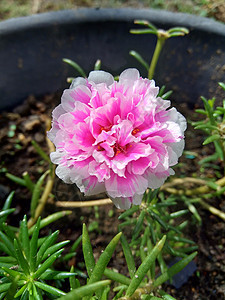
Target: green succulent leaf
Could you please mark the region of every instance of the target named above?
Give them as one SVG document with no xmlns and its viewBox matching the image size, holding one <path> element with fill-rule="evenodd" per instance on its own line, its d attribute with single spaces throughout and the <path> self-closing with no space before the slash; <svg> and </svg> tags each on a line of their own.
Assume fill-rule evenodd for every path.
<svg viewBox="0 0 225 300">
<path fill-rule="evenodd" d="M 6 173 L 6 177 L 10 179 L 12 181 L 19 185 L 24 186 L 26 186 L 26 181 L 23 179 L 12 174 L 8 173 Z"/>
<path fill-rule="evenodd" d="M 47 170 L 38 180 L 34 187 L 32 195 L 31 203 L 30 208 L 31 212 L 31 216 L 34 217 L 36 207 L 37 207 L 40 197 L 42 190 L 42 186 L 46 177 L 49 173 L 51 171 Z"/>
<path fill-rule="evenodd" d="M 4 231 L 7 237 L 12 241 L 13 241 L 15 237 L 15 233 L 13 229 L 12 231 L 12 227 L 11 227 L 7 224 L 5 222 L 1 224 L 2 230 L 3 231 Z"/>
<path fill-rule="evenodd" d="M 148 72 L 149 66 L 149 65 L 142 57 L 139 53 L 133 50 L 132 50 L 128 53 L 135 58 Z"/>
<path fill-rule="evenodd" d="M 129 272 L 131 278 L 133 277 L 136 271 L 135 262 L 129 245 L 123 233 L 121 236 L 121 242 L 123 250 L 123 251 L 126 261 Z"/>
<path fill-rule="evenodd" d="M 150 268 L 152 264 L 156 259 L 159 253 L 161 252 L 163 247 L 166 240 L 166 236 L 163 236 L 163 237 L 156 245 L 143 262 L 139 267 L 131 281 L 130 285 L 128 287 L 126 294 L 127 297 L 131 297 L 137 288 L 138 288 L 142 281 L 144 277 Z"/>
<path fill-rule="evenodd" d="M 167 92 L 162 95 L 162 99 L 166 100 L 169 99 L 170 96 L 172 95 L 173 91 L 171 90 Z"/>
<path fill-rule="evenodd" d="M 60 256 L 64 249 L 61 249 L 59 250 L 53 254 L 39 267 L 33 275 L 33 279 L 37 279 L 38 278 L 51 266 L 52 266 L 56 259 Z"/>
<path fill-rule="evenodd" d="M 157 29 L 153 24 L 146 20 L 142 20 L 136 19 L 135 21 L 134 19 L 134 24 L 142 25 L 150 28 L 155 31 L 157 31 Z"/>
<path fill-rule="evenodd" d="M 29 275 L 30 273 L 30 269 L 27 261 L 24 256 L 22 249 L 19 242 L 15 239 L 14 240 L 14 247 L 17 260 L 19 264 L 23 270 L 26 275 Z"/>
<path fill-rule="evenodd" d="M 159 290 L 158 292 L 162 297 L 163 300 L 176 300 L 176 299 L 164 291 L 163 290 Z"/>
<path fill-rule="evenodd" d="M 63 241 L 58 243 L 54 245 L 53 245 L 46 250 L 43 256 L 43 260 L 44 260 L 54 253 L 55 252 L 57 251 L 68 244 L 70 242 L 68 239 L 67 241 Z"/>
<path fill-rule="evenodd" d="M 114 272 L 113 270 L 106 268 L 105 267 L 104 274 L 108 279 L 109 279 L 116 282 L 121 284 L 124 285 L 128 286 L 130 284 L 131 280 L 131 279 L 126 276 L 123 275 L 117 272 Z"/>
<path fill-rule="evenodd" d="M 24 181 L 25 179 L 26 187 L 31 191 L 29 192 L 33 193 L 34 187 L 35 185 L 32 181 L 27 171 L 25 171 L 22 176 L 23 176 Z"/>
<path fill-rule="evenodd" d="M 17 292 L 14 297 L 17 298 L 27 291 L 27 289 L 28 283 L 24 285 L 23 285 Z M 22 300 L 22 297 L 21 298 Z"/>
<path fill-rule="evenodd" d="M 29 259 L 30 257 L 29 263 L 31 272 L 34 272 L 36 269 L 37 250 L 38 248 L 38 239 L 40 227 L 40 223 L 41 219 L 40 216 L 35 226 L 34 231 L 32 237 L 30 241 L 30 250 Z"/>
<path fill-rule="evenodd" d="M 46 280 L 59 280 L 71 277 L 73 276 L 74 277 L 77 273 L 68 272 L 54 271 L 51 269 L 47 269 L 40 277 L 41 279 Z"/>
<path fill-rule="evenodd" d="M 44 228 L 45 227 L 59 219 L 68 215 L 72 213 L 72 211 L 62 211 L 52 214 L 45 218 L 41 220 L 40 225 L 40 229 Z M 35 226 L 34 224 L 29 230 L 29 235 L 31 235 L 33 233 Z"/>
<path fill-rule="evenodd" d="M 102 281 L 101 281 L 86 285 L 73 290 L 65 295 L 65 296 L 59 298 L 58 300 L 78 300 L 86 296 L 90 296 L 91 295 L 99 289 L 101 289 L 106 286 L 110 284 L 110 280 L 104 280 Z M 88 299 L 90 299 L 89 297 Z"/>
<path fill-rule="evenodd" d="M 186 265 L 192 261 L 197 254 L 197 252 L 194 252 L 181 260 L 168 269 L 168 270 L 157 278 L 153 283 L 153 287 L 157 287 L 165 282 L 171 278 L 176 274 L 180 272 Z"/>
<path fill-rule="evenodd" d="M 104 251 L 101 255 L 97 263 L 96 264 L 92 273 L 89 282 L 88 280 L 88 285 L 90 284 L 98 281 L 101 280 L 103 274 L 105 269 L 107 266 L 119 241 L 122 234 L 120 231 L 114 238 L 113 238 L 107 246 Z"/>
<path fill-rule="evenodd" d="M 5 244 L 2 242 L 0 242 L 0 250 L 4 253 L 8 254 L 10 257 L 12 254 Z"/>
<path fill-rule="evenodd" d="M 2 209 L 3 211 L 9 209 L 11 205 L 11 203 L 13 199 L 13 197 L 15 193 L 13 190 L 8 196 L 4 204 Z"/>
<path fill-rule="evenodd" d="M 101 68 L 101 60 L 99 59 L 95 62 L 94 69 L 95 70 L 100 70 Z"/>
<path fill-rule="evenodd" d="M 43 298 L 39 289 L 36 288 L 35 284 L 33 284 L 32 287 L 32 295 L 34 296 L 34 300 L 42 300 Z"/>
<path fill-rule="evenodd" d="M 5 244 L 3 244 L 7 251 L 6 253 L 9 254 L 9 255 L 14 257 L 15 256 L 14 251 L 14 247 L 12 242 L 6 234 L 4 234 L 1 230 L 0 232 L 0 240 Z"/>
<path fill-rule="evenodd" d="M 40 247 L 38 252 L 37 253 L 37 264 L 38 266 L 43 259 L 43 256 L 48 249 L 53 245 L 51 244 L 54 244 L 58 236 L 59 232 L 58 230 L 56 231 L 47 237 Z M 49 255 L 49 251 L 47 255 L 47 256 Z"/>
<path fill-rule="evenodd" d="M 22 273 L 14 270 L 12 269 L 10 269 L 6 267 L 2 267 L 0 268 L 4 270 L 4 272 L 5 272 L 9 275 L 10 275 L 12 279 L 17 277 L 22 279 L 26 280 L 26 276 Z"/>
<path fill-rule="evenodd" d="M 6 209 L 1 211 L 0 214 L 0 223 L 1 221 L 0 225 L 1 224 L 6 221 L 7 216 L 15 211 L 17 209 L 12 208 L 10 209 Z"/>
<path fill-rule="evenodd" d="M 4 283 L 0 285 L 0 293 L 7 292 L 11 285 L 11 283 Z"/>
<path fill-rule="evenodd" d="M 188 210 L 186 209 L 184 210 L 182 210 L 174 212 L 169 215 L 169 219 L 174 219 L 182 216 L 188 213 Z"/>
<path fill-rule="evenodd" d="M 44 290 L 44 291 L 56 296 L 62 296 L 66 295 L 66 293 L 54 287 L 44 283 L 38 281 L 34 281 L 34 284 L 39 288 L 43 290 Z"/>
<path fill-rule="evenodd" d="M 19 235 L 22 246 L 25 253 L 25 255 L 28 261 L 30 260 L 30 241 L 28 231 L 27 223 L 27 219 L 26 215 L 25 215 L 20 225 L 20 228 Z"/>
<path fill-rule="evenodd" d="M 80 244 L 82 240 L 82 235 L 80 235 L 73 244 L 70 249 L 70 252 L 75 252 Z"/>
<path fill-rule="evenodd" d="M 82 246 L 85 263 L 89 278 L 90 277 L 91 277 L 93 271 L 95 266 L 95 261 L 91 244 L 90 239 L 89 237 L 87 228 L 85 224 L 83 224 L 82 239 Z"/>
<path fill-rule="evenodd" d="M 205 142 L 204 140 L 203 145 L 206 145 L 210 143 L 215 141 L 220 140 L 220 135 L 218 134 L 214 134 L 205 139 Z"/>
<path fill-rule="evenodd" d="M 150 29 L 134 29 L 130 30 L 130 33 L 135 34 L 156 34 L 156 32 L 154 30 Z"/>
<path fill-rule="evenodd" d="M 216 126 L 216 122 L 214 117 L 213 115 L 214 111 L 212 105 L 213 104 L 215 100 L 213 98 L 211 102 L 204 97 L 201 97 L 202 100 L 204 104 L 205 110 L 206 111 L 208 116 L 211 123 L 211 125 Z"/>
<path fill-rule="evenodd" d="M 155 221 L 158 222 L 166 231 L 168 228 L 168 227 L 167 223 L 164 222 L 161 217 L 150 208 L 147 209 L 148 212 Z"/>
<path fill-rule="evenodd" d="M 119 220 L 124 219 L 132 215 L 139 210 L 139 206 L 138 205 L 134 205 L 129 209 L 127 210 L 118 217 Z"/>
<path fill-rule="evenodd" d="M 225 83 L 221 82 L 219 82 L 219 84 L 225 91 Z"/>
<path fill-rule="evenodd" d="M 80 287 L 80 283 L 79 281 L 75 276 L 75 275 L 74 276 L 70 276 L 69 278 L 70 286 L 70 290 L 76 289 L 76 288 Z M 74 266 L 72 266 L 70 270 L 70 272 L 71 274 L 77 274 L 75 273 L 74 272 Z"/>
<path fill-rule="evenodd" d="M 3 263 L 7 263 L 16 264 L 17 263 L 17 259 L 16 261 L 15 257 L 9 256 L 1 256 L 0 259 L 0 264 Z"/>
<path fill-rule="evenodd" d="M 81 65 L 79 65 L 75 62 L 69 59 L 65 58 L 63 58 L 63 62 L 67 63 L 68 64 L 74 68 L 81 76 L 85 78 L 87 77 L 85 72 L 84 71 L 80 66 Z"/>
<path fill-rule="evenodd" d="M 134 228 L 132 235 L 132 241 L 134 241 L 139 235 L 142 229 L 145 216 L 146 213 L 145 210 L 142 210 L 137 220 L 137 222 Z"/>
</svg>

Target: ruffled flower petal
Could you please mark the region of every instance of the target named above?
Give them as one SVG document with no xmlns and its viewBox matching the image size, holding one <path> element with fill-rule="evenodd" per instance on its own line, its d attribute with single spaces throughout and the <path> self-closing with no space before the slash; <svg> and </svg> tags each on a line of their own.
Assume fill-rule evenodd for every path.
<svg viewBox="0 0 225 300">
<path fill-rule="evenodd" d="M 144 193 L 147 188 L 155 189 L 160 187 L 170 175 L 175 174 L 171 167 L 176 164 L 184 149 L 184 132 L 186 128 L 186 119 L 174 108 L 170 108 L 170 101 L 157 97 L 159 89 L 154 81 L 142 78 L 137 69 L 127 69 L 120 74 L 118 82 L 114 81 L 113 76 L 105 71 L 92 71 L 86 79 L 79 77 L 74 80 L 69 89 L 64 91 L 60 105 L 53 110 L 52 128 L 47 134 L 56 147 L 56 151 L 50 154 L 52 162 L 58 165 L 55 172 L 65 183 L 74 183 L 87 195 L 93 195 L 102 192 L 106 192 L 118 208 L 127 209 L 133 204 L 140 205 Z"/>
</svg>

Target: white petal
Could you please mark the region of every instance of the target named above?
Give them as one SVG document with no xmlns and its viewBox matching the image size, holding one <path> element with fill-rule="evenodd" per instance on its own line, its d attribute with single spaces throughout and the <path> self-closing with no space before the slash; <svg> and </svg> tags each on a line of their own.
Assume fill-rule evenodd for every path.
<svg viewBox="0 0 225 300">
<path fill-rule="evenodd" d="M 104 183 L 97 183 L 93 188 L 85 192 L 85 196 L 97 195 L 98 194 L 105 193 L 106 191 Z"/>
<path fill-rule="evenodd" d="M 66 113 L 66 112 L 63 108 L 62 104 L 58 105 L 52 112 L 52 114 L 53 118 L 57 120 L 61 115 Z"/>
<path fill-rule="evenodd" d="M 88 81 L 91 81 L 95 83 L 96 84 L 102 83 L 106 83 L 107 86 L 111 85 L 114 81 L 114 80 L 113 76 L 109 73 L 101 70 L 97 71 L 92 71 L 90 72 L 88 77 Z"/>
<path fill-rule="evenodd" d="M 143 194 L 139 195 L 140 194 L 136 194 L 132 197 L 132 201 L 131 203 L 131 199 L 126 197 L 122 197 L 110 198 L 113 202 L 117 208 L 122 209 L 126 209 L 126 210 L 130 208 L 131 206 L 131 204 L 138 205 L 140 205 L 142 201 L 143 198 Z"/>
<path fill-rule="evenodd" d="M 168 111 L 169 120 L 176 123 L 180 126 L 181 131 L 184 132 L 187 128 L 187 123 L 185 117 L 180 113 L 176 110 L 176 107 L 175 109 L 174 107 L 169 110 Z"/>
<path fill-rule="evenodd" d="M 112 198 L 110 196 L 110 198 L 118 209 L 124 209 L 126 210 L 130 208 L 131 207 L 131 203 L 129 199 L 128 198 L 124 198 L 120 197 Z"/>
<path fill-rule="evenodd" d="M 185 143 L 184 139 L 180 140 L 179 142 L 175 143 L 170 143 L 169 145 L 176 154 L 178 158 L 182 155 L 184 149 Z"/>
<path fill-rule="evenodd" d="M 121 82 L 129 80 L 135 81 L 140 78 L 140 74 L 138 70 L 134 68 L 130 68 L 125 70 L 120 74 L 119 79 L 120 83 Z"/>
<path fill-rule="evenodd" d="M 47 132 L 47 136 L 50 140 L 51 141 L 54 143 L 54 140 L 59 129 L 55 127 L 54 128 L 54 124 L 51 129 Z"/>
<path fill-rule="evenodd" d="M 56 164 L 60 164 L 60 162 L 62 158 L 63 154 L 62 151 L 56 150 L 55 152 L 51 152 L 50 154 L 50 158 L 52 162 L 52 163 Z"/>
<path fill-rule="evenodd" d="M 164 183 L 167 177 L 167 176 L 160 174 L 160 176 L 158 177 L 153 173 L 149 173 L 147 178 L 148 180 L 148 187 L 154 189 L 156 189 L 162 186 Z"/>
<path fill-rule="evenodd" d="M 187 123 L 185 118 L 181 113 L 177 112 L 178 116 L 178 123 L 180 126 L 182 131 L 184 132 L 187 128 Z"/>
<path fill-rule="evenodd" d="M 175 175 L 175 173 L 173 169 L 171 168 L 169 168 L 169 174 L 171 175 Z"/>
<path fill-rule="evenodd" d="M 168 146 L 169 162 L 169 166 L 173 166 L 177 164 L 178 162 L 178 158 L 177 154 L 173 149 L 172 147 Z"/>
<path fill-rule="evenodd" d="M 73 80 L 70 86 L 70 89 L 72 89 L 80 85 L 85 85 L 86 87 L 87 83 L 87 80 L 85 78 L 81 77 L 78 77 L 74 79 Z"/>
<path fill-rule="evenodd" d="M 55 174 L 56 172 L 56 175 L 66 183 L 68 184 L 72 184 L 73 183 L 70 178 L 70 171 L 68 167 L 66 166 L 61 166 L 59 165 L 56 169 Z"/>
<path fill-rule="evenodd" d="M 143 197 L 143 194 L 138 195 L 140 194 L 136 194 L 133 196 L 133 200 L 132 200 L 134 205 L 140 205 L 142 201 Z"/>
</svg>

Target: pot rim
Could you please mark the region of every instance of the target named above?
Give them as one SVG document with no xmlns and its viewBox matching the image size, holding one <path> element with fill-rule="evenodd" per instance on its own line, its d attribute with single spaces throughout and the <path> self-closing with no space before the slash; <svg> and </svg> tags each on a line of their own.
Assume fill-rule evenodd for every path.
<svg viewBox="0 0 225 300">
<path fill-rule="evenodd" d="M 181 26 L 189 28 L 190 30 L 197 29 L 204 32 L 205 31 L 220 35 L 225 36 L 225 24 L 219 22 L 209 18 L 197 16 L 192 14 L 172 12 L 163 10 L 151 9 L 118 8 L 79 8 L 77 9 L 55 11 L 37 14 L 29 16 L 14 18 L 6 20 L 0 22 L 0 35 L 4 35 L 14 33 L 23 30 L 39 28 L 53 25 L 57 25 L 92 22 L 99 22 L 112 21 L 116 22 L 127 21 L 133 22 L 134 19 L 150 20 L 154 24 L 159 23 L 166 27 L 173 26 Z"/>
</svg>

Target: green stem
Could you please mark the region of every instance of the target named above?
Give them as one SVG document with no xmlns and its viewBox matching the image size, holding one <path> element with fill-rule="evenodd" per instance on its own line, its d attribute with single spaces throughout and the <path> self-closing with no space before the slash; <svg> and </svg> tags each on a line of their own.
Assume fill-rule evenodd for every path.
<svg viewBox="0 0 225 300">
<path fill-rule="evenodd" d="M 154 75 L 156 66 L 158 61 L 159 56 L 164 45 L 166 38 L 166 37 L 159 34 L 157 37 L 157 42 L 156 46 L 152 59 L 149 69 L 148 74 L 148 79 L 152 79 Z"/>
<path fill-rule="evenodd" d="M 212 206 L 205 202 L 201 199 L 199 199 L 199 202 L 202 206 L 213 214 L 217 216 L 223 220 L 224 222 L 225 220 L 225 213 Z"/>
</svg>

